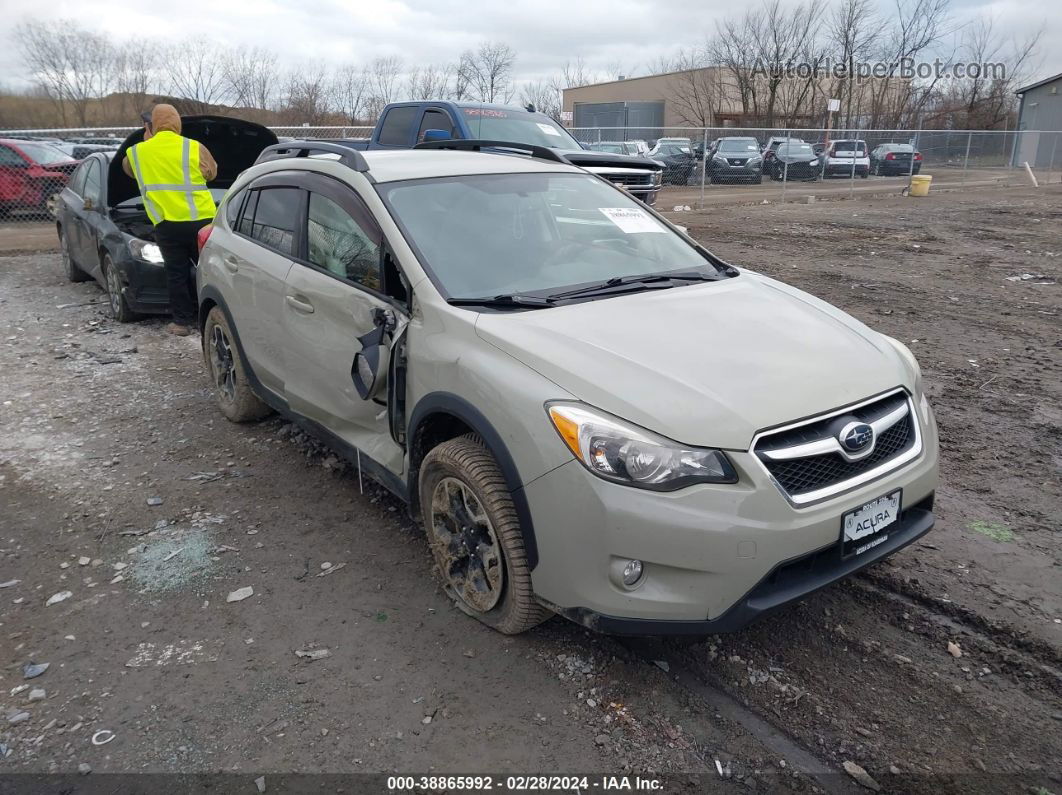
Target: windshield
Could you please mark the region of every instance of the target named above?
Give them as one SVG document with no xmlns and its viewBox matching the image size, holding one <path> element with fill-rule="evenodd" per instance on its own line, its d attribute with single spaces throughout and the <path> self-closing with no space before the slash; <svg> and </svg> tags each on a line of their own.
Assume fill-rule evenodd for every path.
<svg viewBox="0 0 1062 795">
<path fill-rule="evenodd" d="M 572 136 L 549 117 L 524 111 L 486 108 L 463 108 L 462 113 L 473 137 L 485 140 L 505 141 L 563 149 L 581 149 L 580 145 Z"/>
<path fill-rule="evenodd" d="M 69 155 L 61 150 L 51 145 L 42 143 L 27 143 L 19 143 L 19 147 L 27 157 L 40 164 L 46 165 L 73 162 L 73 158 Z"/>
<path fill-rule="evenodd" d="M 810 144 L 803 143 L 789 143 L 779 146 L 778 151 L 779 156 L 784 156 L 800 158 L 808 157 L 812 159 L 815 155 Z"/>
<path fill-rule="evenodd" d="M 757 142 L 753 139 L 737 139 L 733 140 L 721 140 L 717 151 L 729 153 L 742 153 L 759 152 L 759 147 Z"/>
<path fill-rule="evenodd" d="M 571 287 L 619 277 L 692 270 L 713 278 L 719 271 L 689 243 L 644 209 L 644 205 L 591 175 L 566 173 L 520 173 L 465 176 L 409 181 L 377 186 L 396 221 L 445 297 L 452 299 L 529 293 L 545 296 Z"/>
</svg>

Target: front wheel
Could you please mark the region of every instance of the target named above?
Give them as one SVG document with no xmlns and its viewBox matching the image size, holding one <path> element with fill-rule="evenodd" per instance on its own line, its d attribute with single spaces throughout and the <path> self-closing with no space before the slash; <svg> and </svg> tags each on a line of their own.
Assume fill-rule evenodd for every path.
<svg viewBox="0 0 1062 795">
<path fill-rule="evenodd" d="M 419 494 L 422 517 L 435 565 L 447 594 L 464 612 L 504 634 L 517 634 L 535 626 L 549 617 L 550 613 L 535 601 L 518 517 L 507 485 L 494 458 L 476 437 L 464 436 L 446 442 L 429 451 L 422 464 L 419 479 Z"/>
<path fill-rule="evenodd" d="M 105 254 L 102 263 L 102 267 L 106 290 L 108 297 L 110 314 L 117 322 L 126 323 L 135 320 L 137 316 L 130 308 L 124 294 L 120 275 L 109 254 Z"/>
<path fill-rule="evenodd" d="M 272 413 L 270 407 L 254 394 L 244 370 L 242 361 L 234 341 L 234 336 L 222 308 L 215 306 L 208 315 L 203 331 L 202 342 L 205 362 L 216 391 L 216 400 L 219 408 L 228 420 L 239 423 L 260 420 Z"/>
</svg>

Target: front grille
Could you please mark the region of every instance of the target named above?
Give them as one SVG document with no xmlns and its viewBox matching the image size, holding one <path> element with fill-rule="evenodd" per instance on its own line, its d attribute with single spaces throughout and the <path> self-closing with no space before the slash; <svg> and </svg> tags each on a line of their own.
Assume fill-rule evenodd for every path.
<svg viewBox="0 0 1062 795">
<path fill-rule="evenodd" d="M 755 445 L 754 452 L 766 469 L 786 494 L 794 498 L 857 480 L 863 475 L 913 449 L 918 442 L 918 438 L 913 409 L 906 394 L 897 392 L 851 410 L 806 423 L 797 427 L 762 436 Z M 877 435 L 873 451 L 865 457 L 851 462 L 838 451 L 782 460 L 770 459 L 766 453 L 835 437 L 839 428 L 852 421 L 872 423 L 902 407 L 905 403 L 909 406 L 907 414 Z"/>
<path fill-rule="evenodd" d="M 738 158 L 729 158 L 728 163 L 735 166 L 744 165 L 747 161 L 746 159 Z"/>
<path fill-rule="evenodd" d="M 627 173 L 605 173 L 600 176 L 615 184 L 626 185 L 637 185 L 635 186 L 650 185 L 652 182 L 652 176 L 647 174 Z"/>
</svg>

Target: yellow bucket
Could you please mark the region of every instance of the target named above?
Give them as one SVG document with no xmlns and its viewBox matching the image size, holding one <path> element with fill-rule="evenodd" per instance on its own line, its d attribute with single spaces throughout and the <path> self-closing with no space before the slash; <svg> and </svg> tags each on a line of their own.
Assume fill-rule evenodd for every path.
<svg viewBox="0 0 1062 795">
<path fill-rule="evenodd" d="M 913 197 L 924 197 L 928 195 L 933 177 L 930 175 L 917 175 L 911 177 L 911 183 L 909 195 Z"/>
</svg>

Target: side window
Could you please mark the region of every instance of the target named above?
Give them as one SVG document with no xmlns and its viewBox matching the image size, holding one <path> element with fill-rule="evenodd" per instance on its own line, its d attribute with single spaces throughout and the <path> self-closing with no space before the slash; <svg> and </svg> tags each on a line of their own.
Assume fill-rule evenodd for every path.
<svg viewBox="0 0 1062 795">
<path fill-rule="evenodd" d="M 302 192 L 296 188 L 264 188 L 259 191 L 259 195 L 254 214 L 251 236 L 265 245 L 283 254 L 292 255 L 295 236 L 295 229 L 299 212 Z"/>
<path fill-rule="evenodd" d="M 377 291 L 382 291 L 379 240 L 374 231 L 368 230 L 345 210 L 323 194 L 310 192 L 307 233 L 309 261 L 313 264 L 343 278 Z"/>
<path fill-rule="evenodd" d="M 436 109 L 430 109 L 424 112 L 417 138 L 418 142 L 423 141 L 426 130 L 433 129 L 443 130 L 452 135 L 453 129 L 453 123 L 448 114 L 442 110 Z"/>
<path fill-rule="evenodd" d="M 83 197 L 98 205 L 101 197 L 101 175 L 98 161 L 94 160 L 88 164 L 89 168 L 86 174 L 85 179 Z"/>
<path fill-rule="evenodd" d="M 84 163 L 77 169 L 69 181 L 68 186 L 76 195 L 84 197 L 84 187 L 86 176 L 92 163 Z"/>
<path fill-rule="evenodd" d="M 407 145 L 409 141 L 411 128 L 419 111 L 418 106 L 402 106 L 393 108 L 387 112 L 383 120 L 379 136 L 378 143 L 385 145 Z"/>
<path fill-rule="evenodd" d="M 24 159 L 15 151 L 8 147 L 0 146 L 0 166 L 18 166 L 25 165 Z"/>
<path fill-rule="evenodd" d="M 246 194 L 245 189 L 226 197 L 225 202 L 225 217 L 230 229 L 236 229 L 242 202 Z"/>
<path fill-rule="evenodd" d="M 247 236 L 251 236 L 252 232 L 254 215 L 260 191 L 254 189 L 250 194 L 245 204 L 236 230 Z"/>
</svg>

